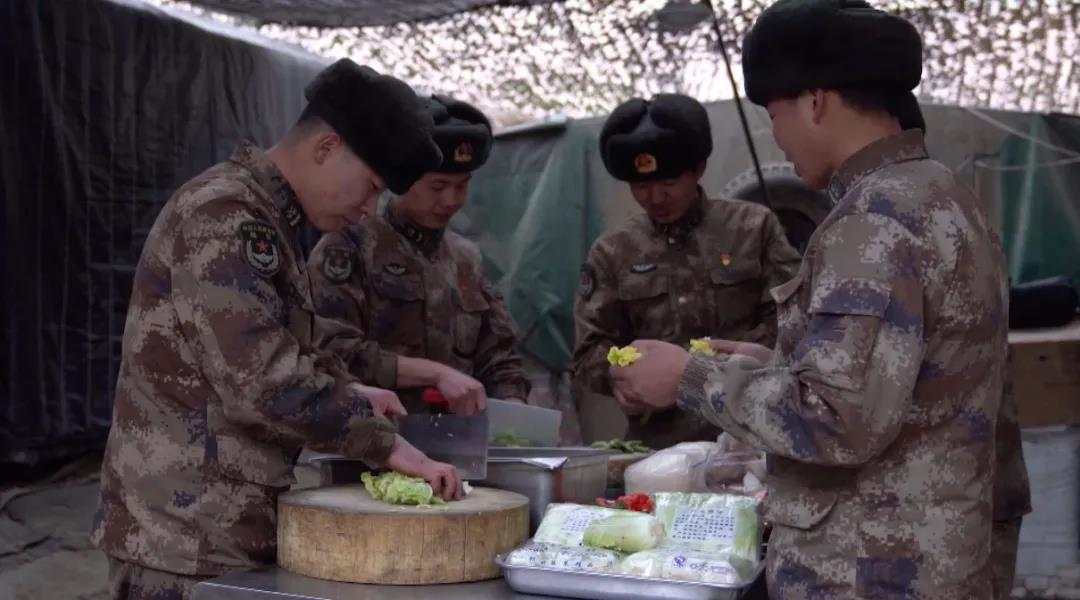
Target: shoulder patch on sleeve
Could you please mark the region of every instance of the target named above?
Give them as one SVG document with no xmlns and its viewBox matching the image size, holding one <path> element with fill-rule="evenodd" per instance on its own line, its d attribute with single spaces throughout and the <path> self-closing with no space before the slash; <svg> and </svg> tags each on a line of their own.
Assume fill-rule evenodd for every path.
<svg viewBox="0 0 1080 600">
<path fill-rule="evenodd" d="M 349 280 L 353 273 L 354 269 L 352 253 L 348 247 L 337 245 L 326 247 L 321 268 L 323 274 L 327 280 L 335 284 L 340 284 Z"/>
<path fill-rule="evenodd" d="M 271 277 L 279 271 L 281 264 L 281 254 L 276 230 L 269 224 L 262 221 L 253 220 L 242 223 L 238 229 L 238 235 L 244 243 L 244 252 L 245 258 L 251 267 L 259 274 L 264 277 Z"/>
<path fill-rule="evenodd" d="M 578 291 L 582 298 L 588 300 L 595 290 L 596 280 L 594 268 L 590 264 L 586 263 L 582 265 L 580 276 Z"/>
</svg>

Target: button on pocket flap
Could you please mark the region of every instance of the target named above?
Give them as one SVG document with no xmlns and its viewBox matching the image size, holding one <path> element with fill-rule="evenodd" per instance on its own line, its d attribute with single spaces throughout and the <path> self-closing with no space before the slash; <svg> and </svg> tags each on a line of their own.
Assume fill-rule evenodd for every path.
<svg viewBox="0 0 1080 600">
<path fill-rule="evenodd" d="M 627 274 L 619 284 L 618 291 L 618 299 L 628 301 L 646 299 L 662 295 L 668 293 L 666 278 L 655 271 L 647 274 Z"/>
<path fill-rule="evenodd" d="M 736 259 L 727 265 L 714 267 L 710 273 L 712 283 L 718 285 L 733 285 L 750 280 L 759 278 L 761 273 L 760 264 L 754 261 Z"/>
<path fill-rule="evenodd" d="M 415 301 L 423 298 L 422 285 L 419 276 L 411 274 L 392 275 L 380 270 L 372 275 L 372 287 L 381 296 L 398 300 L 409 301 Z"/>
<path fill-rule="evenodd" d="M 822 278 L 811 293 L 810 312 L 818 314 L 855 315 L 882 317 L 888 308 L 890 301 L 890 287 L 886 282 L 869 278 L 852 278 L 834 279 Z"/>
</svg>

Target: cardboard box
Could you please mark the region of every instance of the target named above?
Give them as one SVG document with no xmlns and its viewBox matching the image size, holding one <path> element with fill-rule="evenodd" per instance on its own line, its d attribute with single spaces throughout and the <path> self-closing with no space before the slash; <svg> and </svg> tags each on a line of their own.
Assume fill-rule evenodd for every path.
<svg viewBox="0 0 1080 600">
<path fill-rule="evenodd" d="M 1022 427 L 1035 427 L 1053 425 L 1080 425 L 1080 319 L 1067 326 L 1058 328 L 1009 332 L 1009 339 L 1012 355 L 1011 369 L 1019 411 L 1019 420 Z"/>
</svg>

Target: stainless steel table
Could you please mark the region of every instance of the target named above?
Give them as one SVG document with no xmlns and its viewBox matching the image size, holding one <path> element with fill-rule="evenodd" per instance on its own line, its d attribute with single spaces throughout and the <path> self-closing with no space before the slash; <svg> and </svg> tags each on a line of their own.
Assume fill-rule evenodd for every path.
<svg viewBox="0 0 1080 600">
<path fill-rule="evenodd" d="M 502 579 L 475 583 L 414 586 L 387 586 L 334 582 L 305 577 L 277 568 L 265 570 L 233 573 L 197 584 L 194 589 L 193 600 L 409 600 L 430 598 L 440 600 L 537 600 L 549 597 L 515 593 Z"/>
</svg>

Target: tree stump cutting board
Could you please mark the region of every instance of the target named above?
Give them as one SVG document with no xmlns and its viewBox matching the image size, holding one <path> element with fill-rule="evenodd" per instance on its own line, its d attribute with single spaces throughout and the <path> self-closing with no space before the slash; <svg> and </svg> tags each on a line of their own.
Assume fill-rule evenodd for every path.
<svg viewBox="0 0 1080 600">
<path fill-rule="evenodd" d="M 362 485 L 346 485 L 289 492 L 281 495 L 278 502 L 278 562 L 281 567 L 303 575 L 336 581 L 382 584 L 428 584 L 476 581 L 496 578 L 500 571 L 493 561 L 495 555 L 515 549 L 527 538 L 529 524 L 528 498 L 508 491 L 477 487 L 463 500 L 437 506 L 424 507 L 391 505 L 372 499 Z"/>
</svg>

